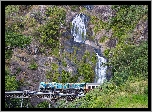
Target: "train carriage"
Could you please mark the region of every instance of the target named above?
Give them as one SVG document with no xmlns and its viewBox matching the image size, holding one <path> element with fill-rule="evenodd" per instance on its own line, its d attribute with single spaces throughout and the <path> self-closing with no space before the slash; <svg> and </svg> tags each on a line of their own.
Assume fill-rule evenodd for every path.
<svg viewBox="0 0 152 112">
<path fill-rule="evenodd" d="M 100 86 L 100 83 L 59 83 L 53 82 L 49 83 L 41 82 L 39 87 L 39 91 L 44 92 L 50 92 L 58 94 L 60 93 L 67 94 L 78 94 L 76 95 L 80 94 L 84 94 L 92 89 L 96 88 Z"/>
</svg>

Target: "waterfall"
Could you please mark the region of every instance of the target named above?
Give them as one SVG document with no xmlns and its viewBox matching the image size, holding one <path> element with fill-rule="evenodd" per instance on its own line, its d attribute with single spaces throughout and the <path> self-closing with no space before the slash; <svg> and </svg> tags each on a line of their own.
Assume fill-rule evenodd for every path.
<svg viewBox="0 0 152 112">
<path fill-rule="evenodd" d="M 100 54 L 96 53 L 98 59 L 98 63 L 97 61 L 95 71 L 97 76 L 95 80 L 96 83 L 100 83 L 103 84 L 106 79 L 106 74 L 107 66 L 104 66 L 104 63 L 106 63 L 106 59 L 98 55 Z"/>
<path fill-rule="evenodd" d="M 86 25 L 85 25 L 87 21 L 87 19 L 85 15 L 80 13 L 81 14 L 75 15 L 77 16 L 73 19 L 72 24 L 72 28 L 71 32 L 74 38 L 74 40 L 75 42 L 84 43 L 86 38 Z"/>
<path fill-rule="evenodd" d="M 72 26 L 71 33 L 73 35 L 75 43 L 76 42 L 81 43 L 85 43 L 86 37 L 86 23 L 88 20 L 87 16 L 83 14 L 77 14 L 74 18 L 72 22 Z M 101 56 L 101 50 L 99 49 L 97 50 L 95 50 L 95 51 L 97 55 L 98 60 L 96 64 L 95 70 L 96 76 L 94 84 L 95 83 L 100 83 L 102 84 L 106 79 L 106 74 L 107 66 L 103 66 L 103 63 L 107 62 L 106 61 L 106 59 L 102 57 Z"/>
</svg>

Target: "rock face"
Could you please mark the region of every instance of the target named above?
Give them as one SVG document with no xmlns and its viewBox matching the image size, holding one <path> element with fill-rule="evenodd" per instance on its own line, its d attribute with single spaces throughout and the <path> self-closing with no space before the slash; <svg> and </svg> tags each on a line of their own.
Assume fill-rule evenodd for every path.
<svg viewBox="0 0 152 112">
<path fill-rule="evenodd" d="M 48 53 L 52 52 L 49 48 L 45 49 L 45 53 L 42 53 L 40 44 L 36 40 L 36 39 L 32 41 L 32 43 L 24 49 L 15 48 L 13 52 L 13 55 L 11 59 L 10 68 L 12 74 L 16 74 L 16 79 L 22 82 L 22 87 L 21 85 L 20 90 L 24 90 L 26 89 L 33 90 L 37 90 L 39 86 L 39 83 L 43 81 L 48 82 L 50 81 L 52 77 L 49 80 L 46 76 L 47 72 L 52 70 L 51 66 L 54 62 L 58 67 L 58 71 L 60 74 L 62 70 L 64 70 L 68 72 L 73 76 L 77 74 L 79 66 L 76 65 L 72 56 L 74 55 L 76 57 L 77 61 L 81 61 L 83 56 L 86 51 L 90 53 L 90 57 L 92 57 L 96 52 L 98 55 L 98 60 L 95 60 L 100 62 L 97 64 L 101 63 L 102 59 L 103 59 L 103 62 L 109 61 L 106 59 L 100 58 L 103 57 L 103 51 L 107 48 L 111 48 L 116 46 L 118 40 L 110 38 L 112 35 L 112 30 L 106 31 L 107 30 L 103 29 L 100 31 L 98 31 L 94 38 L 95 39 L 90 40 L 92 39 L 87 38 L 87 33 L 89 30 L 90 36 L 94 35 L 93 27 L 96 25 L 90 24 L 89 27 L 88 26 L 83 24 L 81 27 L 87 27 L 82 31 L 78 31 L 82 33 L 84 33 L 86 37 L 85 38 L 82 43 L 78 43 L 82 41 L 82 37 L 80 38 L 76 37 L 77 33 L 74 35 L 71 34 L 71 30 L 70 27 L 66 28 L 66 32 L 62 33 L 62 36 L 60 40 L 61 47 L 59 51 L 59 55 L 57 56 L 53 56 Z M 96 5 L 91 7 L 87 6 L 88 10 L 88 14 L 89 13 L 98 17 L 105 22 L 108 22 L 111 17 L 113 17 L 115 12 L 113 12 L 110 5 Z M 139 42 L 143 40 L 148 38 L 148 21 L 140 21 L 138 25 L 136 27 L 134 31 L 134 41 Z M 45 23 L 48 18 L 44 19 L 45 12 L 48 6 L 38 5 L 40 6 L 33 6 L 33 8 L 30 13 L 26 14 L 27 15 L 31 15 L 29 16 L 36 19 L 40 25 Z M 75 16 L 79 14 L 79 12 L 72 12 L 69 6 L 63 6 L 67 10 L 66 19 L 67 26 L 71 23 Z M 106 70 L 103 68 L 100 69 L 104 69 L 103 71 L 107 70 L 106 77 L 108 81 L 111 77 L 111 68 L 106 66 Z M 37 68 L 34 70 L 30 69 L 29 65 L 30 66 L 32 61 L 33 61 L 37 64 Z M 30 100 L 32 101 L 34 106 L 35 105 L 43 100 L 37 99 L 39 98 L 34 98 Z M 109 37 L 107 42 L 101 43 L 99 42 L 102 37 L 104 37 L 105 36 Z M 81 76 L 77 81 L 78 83 L 81 79 L 85 78 Z M 67 65 L 68 66 L 63 66 L 63 59 Z M 91 67 L 95 70 L 96 64 Z M 89 59 L 90 58 L 86 57 L 87 62 L 88 64 Z M 94 82 L 103 82 L 101 80 L 97 81 L 97 80 Z M 102 74 L 100 71 L 97 71 L 101 73 L 98 74 Z M 76 22 L 72 24 L 76 24 Z M 58 78 L 61 79 L 61 77 Z M 99 76 L 102 77 L 101 75 Z"/>
<path fill-rule="evenodd" d="M 108 20 L 112 17 L 114 13 L 111 8 L 111 5 L 95 5 L 93 9 L 93 11 L 96 15 L 100 15 L 99 16 L 104 22 L 108 22 Z"/>
<path fill-rule="evenodd" d="M 65 59 L 66 63 L 67 63 L 67 67 L 65 67 L 59 62 L 58 58 L 52 56 L 45 55 L 40 51 L 39 42 L 33 40 L 31 44 L 24 49 L 22 50 L 18 49 L 14 49 L 14 50 L 11 63 L 11 70 L 12 74 L 18 73 L 17 74 L 17 80 L 22 81 L 24 82 L 22 87 L 20 88 L 21 90 L 28 89 L 33 90 L 37 90 L 38 86 L 41 81 L 49 81 L 46 77 L 46 72 L 51 70 L 51 67 L 50 67 L 52 63 L 56 63 L 59 67 L 59 72 L 63 70 L 67 71 L 71 73 L 71 75 L 75 75 L 77 72 L 77 67 L 73 62 L 72 60 L 67 57 L 61 59 Z M 85 52 L 87 51 L 89 52 L 91 56 L 96 53 L 94 49 L 102 49 L 100 45 L 99 45 L 93 41 L 85 39 L 84 45 L 77 42 L 75 42 L 73 37 L 71 34 L 70 30 L 66 30 L 68 31 L 62 35 L 61 43 L 63 47 L 61 51 L 61 56 L 64 52 L 65 54 L 70 53 L 74 53 L 74 48 L 77 48 L 76 52 L 76 56 L 78 60 L 81 60 Z M 48 6 L 39 5 L 37 6 L 33 6 L 33 10 L 32 8 L 31 11 L 23 15 L 28 15 L 31 17 L 36 19 L 39 23 L 40 24 L 45 24 L 45 20 L 44 18 L 46 10 Z M 90 9 L 94 15 L 99 15 L 103 20 L 108 21 L 108 18 L 110 18 L 112 13 L 110 9 L 110 6 L 104 6 L 96 5 L 98 6 L 88 7 L 86 6 L 90 12 Z M 80 13 L 78 12 L 73 12 L 71 11 L 69 6 L 64 6 L 68 11 L 67 10 L 66 20 L 67 24 L 73 20 L 77 13 L 78 14 Z M 31 65 L 31 61 L 33 61 L 38 65 L 37 69 L 33 70 L 32 70 L 28 67 Z M 85 21 L 85 18 L 83 21 L 84 21 L 87 27 L 87 21 Z M 68 39 L 65 37 L 69 36 L 70 38 Z M 38 15 L 38 12 L 40 12 L 40 15 Z M 97 35 L 96 39 L 99 39 Z M 49 49 L 48 52 L 52 52 Z M 86 27 L 87 31 L 89 30 Z M 82 16 L 84 15 L 79 15 Z"/>
<path fill-rule="evenodd" d="M 135 43 L 139 43 L 144 40 L 147 40 L 148 38 L 148 20 L 144 21 L 143 20 L 139 21 L 139 22 L 135 28 L 134 31 L 134 36 L 133 34 L 134 38 Z"/>
</svg>

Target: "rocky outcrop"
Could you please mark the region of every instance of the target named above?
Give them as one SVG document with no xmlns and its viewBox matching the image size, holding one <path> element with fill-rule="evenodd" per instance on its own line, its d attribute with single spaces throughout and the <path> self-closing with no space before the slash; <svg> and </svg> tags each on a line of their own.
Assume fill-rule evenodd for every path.
<svg viewBox="0 0 152 112">
<path fill-rule="evenodd" d="M 138 44 L 142 41 L 144 41 L 148 39 L 148 20 L 144 21 L 146 20 L 140 20 L 138 24 L 136 26 L 133 33 L 133 41 Z"/>
<path fill-rule="evenodd" d="M 49 82 L 52 79 L 47 79 L 46 76 L 47 71 L 51 71 L 51 64 L 54 63 L 58 65 L 58 69 L 60 74 L 62 70 L 64 70 L 68 72 L 73 76 L 77 74 L 77 72 L 78 66 L 74 63 L 72 58 L 70 58 L 67 56 L 63 57 L 63 54 L 67 54 L 72 55 L 74 54 L 75 47 L 76 49 L 76 53 L 75 58 L 76 56 L 77 60 L 82 60 L 83 55 L 87 51 L 89 52 L 91 57 L 95 53 L 95 49 L 100 50 L 102 54 L 103 53 L 105 49 L 109 47 L 110 48 L 115 47 L 117 43 L 117 39 L 110 38 L 112 37 L 112 30 L 107 31 L 103 28 L 100 32 L 99 30 L 92 40 L 88 38 L 87 39 L 84 44 L 80 44 L 73 41 L 74 40 L 71 34 L 69 23 L 70 23 L 75 15 L 79 13 L 79 11 L 74 12 L 72 11 L 71 10 L 69 6 L 61 6 L 59 7 L 63 7 L 67 10 L 66 13 L 66 22 L 67 26 L 61 26 L 66 30 L 63 34 L 62 32 L 62 36 L 60 39 L 60 47 L 62 47 L 60 50 L 59 57 L 51 56 L 48 52 L 52 52 L 49 48 L 45 49 L 44 53 L 41 52 L 42 47 L 41 47 L 39 42 L 36 41 L 36 39 L 31 42 L 31 44 L 24 49 L 15 48 L 13 51 L 13 55 L 11 59 L 10 65 L 10 69 L 12 74 L 16 74 L 16 79 L 22 83 L 20 90 L 24 90 L 26 89 L 33 90 L 37 90 L 39 86 L 39 83 L 43 81 Z M 99 18 L 104 22 L 108 22 L 111 17 L 113 17 L 115 12 L 113 12 L 110 5 L 95 5 L 92 10 L 83 11 L 86 13 L 97 16 Z M 38 5 L 40 6 L 33 6 L 33 10 L 32 8 L 27 14 L 24 15 L 27 15 L 32 18 L 34 18 L 38 21 L 38 25 L 35 26 L 38 26 L 44 24 L 50 18 L 48 17 L 44 17 L 45 12 L 48 6 Z M 134 31 L 134 40 L 137 44 L 138 43 L 142 40 L 146 40 L 148 37 L 148 21 L 145 21 L 141 20 L 136 27 Z M 87 31 L 91 37 L 94 33 L 93 29 L 95 25 L 89 23 Z M 37 69 L 33 70 L 29 68 L 31 61 L 36 61 L 34 62 L 38 65 Z M 35 105 L 40 102 L 43 101 L 37 98 L 35 98 L 30 101 Z M 107 75 L 107 79 L 109 80 L 111 76 L 111 69 L 112 68 L 108 67 Z M 109 38 L 104 42 L 100 42 L 100 39 L 105 36 Z M 60 62 L 64 60 L 66 62 L 67 66 L 63 66 L 62 62 Z M 79 82 L 84 77 L 80 76 L 77 81 Z M 28 33 L 24 32 L 22 33 L 28 34 L 30 35 L 28 27 L 27 30 L 25 29 Z M 85 61 L 88 62 L 88 56 Z M 95 64 L 91 66 L 95 67 Z"/>
<path fill-rule="evenodd" d="M 114 14 L 113 10 L 111 9 L 111 5 L 95 5 L 92 11 L 95 15 L 105 22 L 108 22 L 109 20 Z"/>
</svg>

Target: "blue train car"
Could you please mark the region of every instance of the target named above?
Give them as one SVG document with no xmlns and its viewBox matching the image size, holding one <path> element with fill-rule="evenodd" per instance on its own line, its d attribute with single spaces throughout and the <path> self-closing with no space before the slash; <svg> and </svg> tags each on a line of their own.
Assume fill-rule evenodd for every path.
<svg viewBox="0 0 152 112">
<path fill-rule="evenodd" d="M 55 88 L 58 89 L 62 89 L 63 87 L 62 83 L 56 83 L 56 84 Z"/>
<path fill-rule="evenodd" d="M 76 90 L 74 92 L 78 90 L 84 90 L 86 87 L 86 83 L 62 83 L 50 82 L 52 83 L 41 82 L 39 86 L 39 91 L 44 92 L 44 91 L 51 92 L 59 92 L 64 91 L 65 94 L 66 90 Z"/>
<path fill-rule="evenodd" d="M 37 90 L 41 91 L 45 89 L 46 83 L 45 82 L 41 82 L 39 85 L 39 89 Z"/>
</svg>

